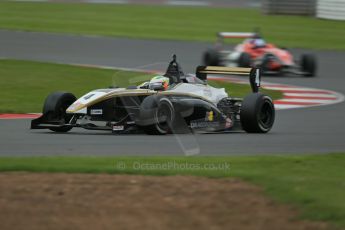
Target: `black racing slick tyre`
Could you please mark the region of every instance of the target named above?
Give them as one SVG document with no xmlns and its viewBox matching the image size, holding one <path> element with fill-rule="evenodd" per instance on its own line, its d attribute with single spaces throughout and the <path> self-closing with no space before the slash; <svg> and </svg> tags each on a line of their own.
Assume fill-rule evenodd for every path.
<svg viewBox="0 0 345 230">
<path fill-rule="evenodd" d="M 311 77 L 315 76 L 316 72 L 317 65 L 315 56 L 310 54 L 303 54 L 301 58 L 301 63 L 300 63 L 302 71 L 303 71 L 303 75 L 306 77 Z"/>
<path fill-rule="evenodd" d="M 204 53 L 203 58 L 203 65 L 208 66 L 220 66 L 220 56 L 217 50 L 213 49 L 209 49 Z"/>
<path fill-rule="evenodd" d="M 242 53 L 241 54 L 238 60 L 238 66 L 241 67 L 250 67 L 251 65 L 251 57 L 249 53 L 244 52 Z"/>
<path fill-rule="evenodd" d="M 151 124 L 143 127 L 143 129 L 146 134 L 153 135 L 164 135 L 170 133 L 172 128 L 172 124 L 174 123 L 175 119 L 175 112 L 174 107 L 172 103 L 169 99 L 165 97 L 159 98 L 156 97 L 157 103 L 152 110 L 152 120 Z"/>
<path fill-rule="evenodd" d="M 275 109 L 272 100 L 269 96 L 259 93 L 252 93 L 245 97 L 242 103 L 240 114 L 240 119 L 242 127 L 246 132 L 251 133 L 266 133 L 271 130 L 274 123 L 275 117 Z"/>
<path fill-rule="evenodd" d="M 43 114 L 48 115 L 50 120 L 58 120 L 64 122 L 66 125 L 72 117 L 73 116 L 66 113 L 66 109 L 78 99 L 72 94 L 67 92 L 55 92 L 48 95 L 48 96 L 45 101 L 43 109 Z M 65 126 L 61 126 L 63 127 L 59 127 L 49 128 L 49 129 L 56 132 L 66 132 L 70 131 L 73 127 Z"/>
</svg>

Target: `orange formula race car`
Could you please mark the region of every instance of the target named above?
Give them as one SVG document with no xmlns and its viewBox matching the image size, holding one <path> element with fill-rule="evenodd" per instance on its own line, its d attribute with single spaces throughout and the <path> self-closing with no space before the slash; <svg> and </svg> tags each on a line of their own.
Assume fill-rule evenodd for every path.
<svg viewBox="0 0 345 230">
<path fill-rule="evenodd" d="M 289 73 L 309 77 L 315 76 L 317 64 L 314 55 L 310 54 L 303 54 L 299 60 L 296 60 L 288 50 L 284 48 L 279 48 L 271 43 L 267 43 L 258 33 L 234 32 L 220 32 L 218 35 L 218 39 L 214 47 L 206 51 L 203 55 L 203 64 L 207 66 L 252 67 L 260 68 L 262 73 L 268 75 L 268 74 L 283 75 Z M 224 40 L 229 38 L 244 38 L 244 41 L 236 46 L 233 50 L 226 50 L 224 46 Z"/>
</svg>

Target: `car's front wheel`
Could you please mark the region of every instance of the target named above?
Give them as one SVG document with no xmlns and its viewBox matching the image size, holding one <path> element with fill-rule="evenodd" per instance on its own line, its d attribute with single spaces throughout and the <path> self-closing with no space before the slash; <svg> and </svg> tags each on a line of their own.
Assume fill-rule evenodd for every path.
<svg viewBox="0 0 345 230">
<path fill-rule="evenodd" d="M 43 109 L 43 114 L 44 114 L 49 117 L 49 120 L 58 121 L 59 121 L 63 124 L 67 124 L 72 117 L 72 115 L 66 113 L 67 108 L 77 100 L 77 99 L 73 94 L 65 92 L 56 92 L 49 94 L 45 101 Z M 67 132 L 69 131 L 73 128 L 69 126 L 63 126 L 50 128 L 49 129 L 56 132 Z"/>
<path fill-rule="evenodd" d="M 149 98 L 153 100 L 158 100 L 157 105 L 152 108 L 152 112 L 149 119 L 151 124 L 143 126 L 145 133 L 152 135 L 164 135 L 172 131 L 172 126 L 175 120 L 175 112 L 174 107 L 172 103 L 168 98 L 164 97 L 157 99 L 159 98 L 155 97 Z"/>
<path fill-rule="evenodd" d="M 275 117 L 275 109 L 272 100 L 269 96 L 259 93 L 252 93 L 245 97 L 242 103 L 240 114 L 240 119 L 242 127 L 246 132 L 251 133 L 266 133 L 271 130 L 274 123 Z"/>
<path fill-rule="evenodd" d="M 250 67 L 251 65 L 251 61 L 252 63 L 251 57 L 249 53 L 243 52 L 239 57 L 238 62 L 238 66 L 241 67 Z"/>
<path fill-rule="evenodd" d="M 301 58 L 301 68 L 303 72 L 303 75 L 307 77 L 311 77 L 315 76 L 316 70 L 317 65 L 315 56 L 314 56 L 310 54 L 303 54 Z"/>
<path fill-rule="evenodd" d="M 220 61 L 220 57 L 219 52 L 215 49 L 210 49 L 206 51 L 203 56 L 203 65 L 208 66 L 219 66 L 221 65 Z"/>
</svg>

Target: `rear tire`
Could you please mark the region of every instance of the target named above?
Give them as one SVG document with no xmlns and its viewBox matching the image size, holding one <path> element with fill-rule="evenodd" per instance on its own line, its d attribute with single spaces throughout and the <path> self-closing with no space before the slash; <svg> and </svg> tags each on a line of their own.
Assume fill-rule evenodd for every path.
<svg viewBox="0 0 345 230">
<path fill-rule="evenodd" d="M 74 116 L 66 113 L 66 109 L 78 99 L 73 95 L 73 94 L 65 92 L 54 92 L 47 97 L 44 104 L 43 110 L 43 114 L 46 114 L 49 118 L 49 120 L 60 120 L 65 122 L 63 123 L 68 123 L 70 119 Z M 62 127 L 58 127 L 50 128 L 49 129 L 55 132 L 66 132 L 70 131 L 73 127 L 63 126 Z"/>
<path fill-rule="evenodd" d="M 251 67 L 251 57 L 249 53 L 244 52 L 242 53 L 241 54 L 238 60 L 238 66 L 241 67 Z"/>
<path fill-rule="evenodd" d="M 203 56 L 203 65 L 208 66 L 220 66 L 220 56 L 217 50 L 213 49 L 210 49 L 206 51 Z"/>
<path fill-rule="evenodd" d="M 307 77 L 311 77 L 315 76 L 316 70 L 317 65 L 315 56 L 310 54 L 303 54 L 301 60 L 301 68 L 304 73 L 304 76 Z"/>
<path fill-rule="evenodd" d="M 269 96 L 259 93 L 252 93 L 245 97 L 242 103 L 240 115 L 240 119 L 242 127 L 246 132 L 251 133 L 267 133 L 272 127 L 274 123 L 275 115 L 275 111 L 274 106 L 272 100 Z"/>
</svg>

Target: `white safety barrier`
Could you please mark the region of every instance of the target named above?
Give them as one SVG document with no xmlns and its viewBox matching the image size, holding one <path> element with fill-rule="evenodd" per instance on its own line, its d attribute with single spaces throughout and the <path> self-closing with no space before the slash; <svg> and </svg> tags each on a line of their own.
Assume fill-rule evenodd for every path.
<svg viewBox="0 0 345 230">
<path fill-rule="evenodd" d="M 316 17 L 320 18 L 338 20 L 345 20 L 345 0 L 319 0 L 317 1 L 316 12 Z"/>
<path fill-rule="evenodd" d="M 263 0 L 261 1 L 262 5 L 262 12 L 266 14 L 278 14 L 297 15 L 305 15 L 314 16 L 315 14 L 315 10 L 316 0 Z"/>
</svg>

